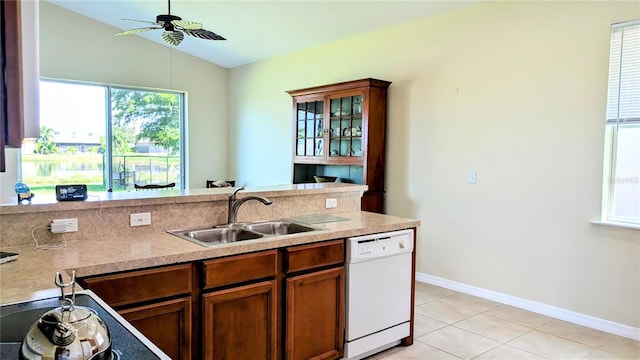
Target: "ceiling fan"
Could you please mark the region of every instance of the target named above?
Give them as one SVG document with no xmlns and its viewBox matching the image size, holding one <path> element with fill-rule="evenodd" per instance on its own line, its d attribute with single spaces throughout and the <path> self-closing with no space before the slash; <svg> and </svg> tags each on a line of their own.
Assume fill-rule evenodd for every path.
<svg viewBox="0 0 640 360">
<path fill-rule="evenodd" d="M 226 40 L 225 38 L 213 32 L 203 29 L 201 23 L 184 20 L 180 17 L 171 14 L 170 0 L 168 0 L 168 14 L 157 15 L 155 22 L 141 20 L 127 19 L 122 20 L 136 21 L 155 25 L 156 26 L 139 28 L 128 30 L 115 34 L 116 36 L 134 34 L 152 30 L 165 29 L 161 37 L 167 43 L 174 46 L 178 46 L 184 38 L 184 33 L 191 36 L 209 40 Z"/>
</svg>

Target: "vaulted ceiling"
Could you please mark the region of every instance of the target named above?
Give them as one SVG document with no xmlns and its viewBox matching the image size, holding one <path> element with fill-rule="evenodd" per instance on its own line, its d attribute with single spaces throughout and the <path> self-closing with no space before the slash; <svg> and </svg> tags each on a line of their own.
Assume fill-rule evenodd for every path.
<svg viewBox="0 0 640 360">
<path fill-rule="evenodd" d="M 479 1 L 428 0 L 418 1 L 326 1 L 322 0 L 308 1 L 234 1 L 172 0 L 170 14 L 179 16 L 184 20 L 202 23 L 204 28 L 225 37 L 227 41 L 212 41 L 186 36 L 177 49 L 226 68 L 231 68 L 312 47 L 426 17 L 432 16 L 474 4 Z M 54 4 L 123 30 L 152 26 L 141 22 L 122 20 L 131 19 L 155 22 L 157 15 L 168 13 L 168 2 L 163 0 L 46 0 Z M 169 46 L 161 40 L 162 30 L 152 30 L 129 36 L 139 36 Z"/>
</svg>

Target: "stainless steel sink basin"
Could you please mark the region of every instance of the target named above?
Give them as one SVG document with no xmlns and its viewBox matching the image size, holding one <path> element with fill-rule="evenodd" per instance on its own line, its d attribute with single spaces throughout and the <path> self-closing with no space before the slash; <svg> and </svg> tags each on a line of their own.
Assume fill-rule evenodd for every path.
<svg viewBox="0 0 640 360">
<path fill-rule="evenodd" d="M 262 221 L 250 223 L 229 224 L 221 225 L 211 228 L 184 229 L 182 230 L 170 230 L 167 232 L 181 238 L 204 246 L 211 247 L 222 244 L 255 239 L 266 237 L 282 236 L 292 234 L 304 233 L 321 229 L 285 220 L 277 220 L 273 221 Z"/>
<path fill-rule="evenodd" d="M 266 222 L 251 223 L 245 226 L 246 229 L 259 233 L 269 235 L 284 235 L 308 232 L 311 231 L 318 230 L 318 229 L 296 223 L 285 221 L 264 221 Z"/>
<path fill-rule="evenodd" d="M 189 241 L 191 241 L 206 246 L 212 246 L 220 244 L 228 243 L 246 240 L 257 239 L 262 237 L 265 235 L 259 233 L 253 232 L 243 228 L 220 227 L 218 228 L 195 229 L 179 230 L 172 230 L 168 232 Z"/>
</svg>

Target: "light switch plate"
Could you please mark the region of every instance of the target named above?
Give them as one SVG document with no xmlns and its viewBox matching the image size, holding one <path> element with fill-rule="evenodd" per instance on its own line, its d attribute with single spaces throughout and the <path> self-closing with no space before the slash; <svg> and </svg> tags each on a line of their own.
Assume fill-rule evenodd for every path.
<svg viewBox="0 0 640 360">
<path fill-rule="evenodd" d="M 469 184 L 476 184 L 477 177 L 476 179 L 476 177 L 477 175 L 475 170 L 471 170 L 469 174 Z"/>
</svg>

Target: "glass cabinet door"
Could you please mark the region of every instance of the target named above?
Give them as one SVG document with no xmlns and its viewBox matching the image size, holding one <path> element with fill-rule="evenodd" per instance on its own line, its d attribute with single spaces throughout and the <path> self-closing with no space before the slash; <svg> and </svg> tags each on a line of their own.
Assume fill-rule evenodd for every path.
<svg viewBox="0 0 640 360">
<path fill-rule="evenodd" d="M 330 142 L 328 157 L 362 157 L 362 95 L 351 96 L 338 98 L 332 98 L 330 101 Z"/>
<path fill-rule="evenodd" d="M 323 121 L 324 101 L 311 101 L 297 104 L 296 137 L 296 156 L 315 157 L 323 157 L 324 153 L 324 145 L 323 143 L 324 129 Z"/>
</svg>

